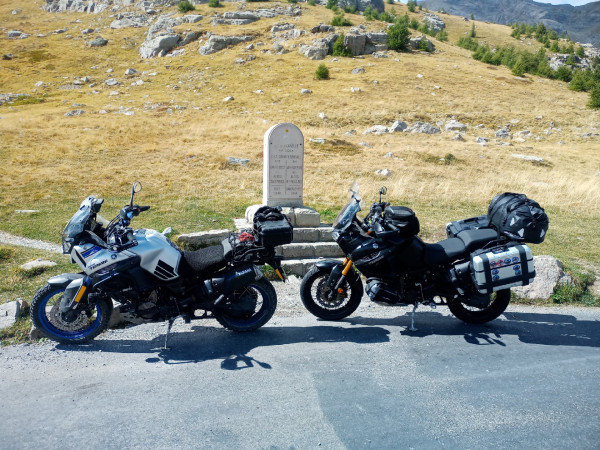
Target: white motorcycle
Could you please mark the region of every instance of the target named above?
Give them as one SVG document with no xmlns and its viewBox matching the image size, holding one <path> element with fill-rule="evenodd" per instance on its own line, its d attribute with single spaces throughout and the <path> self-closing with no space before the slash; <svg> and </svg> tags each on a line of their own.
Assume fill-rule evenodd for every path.
<svg viewBox="0 0 600 450">
<path fill-rule="evenodd" d="M 47 337 L 60 343 L 79 344 L 92 340 L 107 327 L 113 308 L 113 299 L 121 304 L 122 309 L 134 316 L 149 321 L 169 320 L 165 343 L 166 346 L 172 324 L 180 316 L 187 322 L 193 319 L 214 318 L 225 328 L 235 331 L 249 331 L 257 329 L 269 321 L 276 309 L 277 297 L 273 286 L 264 276 L 258 265 L 270 264 L 280 278 L 284 280 L 280 257 L 275 256 L 274 246 L 292 242 L 292 226 L 278 210 L 266 207 L 256 215 L 254 227 L 239 233 L 233 233 L 220 244 L 195 251 L 182 251 L 162 233 L 148 229 L 133 229 L 129 227 L 131 219 L 151 207 L 134 205 L 134 194 L 141 190 L 141 183 L 135 182 L 131 190 L 131 200 L 111 222 L 98 215 L 104 200 L 90 196 L 84 200 L 65 228 L 62 235 L 63 253 L 70 254 L 72 261 L 82 269 L 80 273 L 67 273 L 50 278 L 45 286 L 37 292 L 31 304 L 31 317 L 34 324 Z"/>
</svg>

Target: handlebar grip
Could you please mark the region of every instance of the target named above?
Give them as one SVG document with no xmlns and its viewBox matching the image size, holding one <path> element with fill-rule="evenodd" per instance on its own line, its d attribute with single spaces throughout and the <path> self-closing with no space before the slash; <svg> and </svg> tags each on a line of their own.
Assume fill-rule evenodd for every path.
<svg viewBox="0 0 600 450">
<path fill-rule="evenodd" d="M 146 211 L 150 209 L 150 206 L 140 206 L 138 207 L 140 212 L 142 212 Z"/>
</svg>

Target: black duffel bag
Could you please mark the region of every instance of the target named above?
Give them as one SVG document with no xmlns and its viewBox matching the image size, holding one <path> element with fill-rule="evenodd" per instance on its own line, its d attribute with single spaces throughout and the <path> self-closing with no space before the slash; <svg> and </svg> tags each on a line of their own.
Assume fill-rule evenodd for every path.
<svg viewBox="0 0 600 450">
<path fill-rule="evenodd" d="M 514 240 L 530 243 L 538 244 L 544 241 L 549 225 L 549 219 L 543 208 L 536 202 L 523 194 L 505 192 L 493 198 L 488 209 L 488 216 L 490 224 L 493 227 L 500 233 Z"/>
</svg>

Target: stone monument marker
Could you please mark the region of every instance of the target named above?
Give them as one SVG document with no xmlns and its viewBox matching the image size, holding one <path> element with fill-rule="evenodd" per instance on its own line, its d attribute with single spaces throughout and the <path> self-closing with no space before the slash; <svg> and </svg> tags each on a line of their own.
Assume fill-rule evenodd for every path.
<svg viewBox="0 0 600 450">
<path fill-rule="evenodd" d="M 303 207 L 303 175 L 304 153 L 304 138 L 299 128 L 291 123 L 281 123 L 271 127 L 264 136 L 263 171 L 263 204 L 270 206 Z"/>
</svg>

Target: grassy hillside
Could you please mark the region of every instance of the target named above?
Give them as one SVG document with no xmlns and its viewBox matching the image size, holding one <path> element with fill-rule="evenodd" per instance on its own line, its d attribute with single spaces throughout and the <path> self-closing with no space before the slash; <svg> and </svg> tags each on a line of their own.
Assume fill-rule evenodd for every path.
<svg viewBox="0 0 600 450">
<path fill-rule="evenodd" d="M 426 240 L 441 239 L 447 221 L 485 213 L 490 199 L 501 191 L 523 192 L 540 202 L 548 211 L 552 225 L 546 243 L 534 247 L 535 254 L 552 254 L 572 264 L 600 264 L 600 239 L 596 224 L 600 214 L 600 138 L 583 134 L 600 132 L 600 112 L 587 109 L 588 94 L 570 91 L 565 83 L 536 77 L 515 78 L 506 67 L 489 66 L 471 59 L 470 52 L 454 45 L 472 26 L 460 17 L 444 15 L 449 37 L 448 43 L 435 40 L 435 54 L 388 52 L 388 59 L 327 57 L 326 61 L 310 61 L 290 45 L 313 42 L 310 34 L 284 44 L 291 51 L 284 55 L 265 53 L 273 44 L 270 29 L 274 23 L 289 22 L 304 30 L 332 20 L 333 12 L 321 6 L 301 4 L 303 15 L 293 18 L 282 16 L 243 26 L 211 26 L 211 15 L 237 9 L 239 3 L 225 3 L 223 8 L 195 7 L 205 19 L 179 28 L 222 34 L 256 34 L 253 51 L 241 45 L 205 57 L 196 52 L 208 37 L 186 46 L 183 56 L 141 60 L 137 51 L 147 32 L 146 28 L 108 29 L 114 17 L 103 15 L 44 13 L 41 0 L 21 5 L 21 14 L 11 14 L 15 2 L 0 0 L 0 47 L 15 58 L 0 61 L 0 93 L 27 93 L 30 99 L 0 106 L 0 230 L 58 243 L 60 231 L 84 197 L 93 194 L 106 198 L 102 213 L 110 218 L 126 201 L 130 184 L 139 179 L 144 188 L 137 201 L 154 207 L 133 225 L 157 228 L 172 226 L 178 233 L 233 226 L 231 217 L 240 217 L 247 206 L 262 200 L 262 141 L 267 128 L 279 122 L 295 122 L 306 138 L 304 202 L 331 219 L 345 202 L 347 187 L 356 178 L 367 200 L 374 199 L 378 186 L 387 185 L 391 203 L 409 205 L 417 211 Z M 450 132 L 430 136 L 399 133 L 379 136 L 363 135 L 363 131 L 375 124 L 391 125 L 393 121 L 448 122 L 452 117 L 469 126 L 463 142 L 454 142 Z M 538 43 L 514 41 L 509 27 L 476 22 L 478 39 L 497 45 L 510 44 L 536 50 Z M 494 132 L 509 123 L 513 132 L 528 130 L 534 135 L 510 146 L 497 146 Z M 110 42 L 106 47 L 88 48 L 81 31 L 91 27 Z M 348 13 L 345 17 L 374 31 L 384 30 L 387 24 Z M 316 81 L 313 74 L 321 62 L 328 66 L 332 79 Z M 228 155 L 252 160 L 246 169 L 227 165 Z M 7 31 L 16 29 L 32 35 L 26 39 L 8 40 Z M 543 163 L 533 163 L 512 157 L 513 153 L 543 157 Z M 394 173 L 390 178 L 380 179 L 373 172 L 386 167 Z M 87 76 L 91 81 L 74 90 L 74 79 Z M 247 8 L 272 7 L 276 3 L 247 3 Z M 251 54 L 257 58 L 242 65 L 234 61 Z M 82 116 L 65 117 L 65 112 L 83 108 Z M 104 79 L 116 77 L 120 86 L 105 86 Z M 486 148 L 474 142 L 479 136 L 490 139 Z M 385 5 L 403 15 L 406 5 Z M 309 143 L 309 138 L 326 138 L 326 145 Z M 124 76 L 128 67 L 139 71 L 138 76 Z M 365 67 L 365 74 L 353 75 L 352 68 Z M 27 215 L 15 212 L 26 208 L 40 211 Z M 300 95 L 301 88 L 312 89 L 312 94 Z M 398 158 L 383 158 L 390 151 Z M 65 27 L 65 33 L 51 34 Z M 323 111 L 328 120 L 317 117 Z"/>
</svg>

